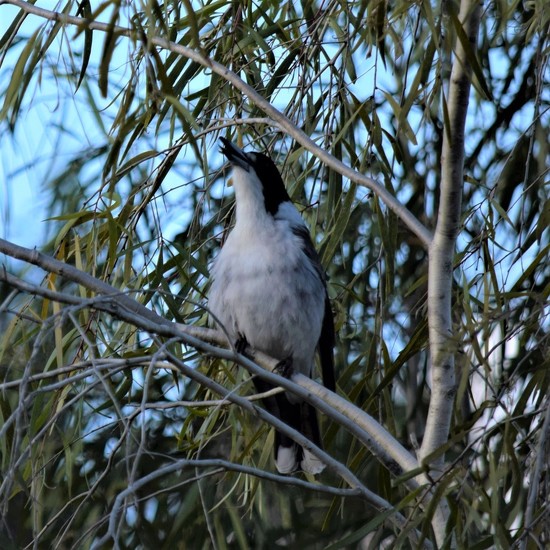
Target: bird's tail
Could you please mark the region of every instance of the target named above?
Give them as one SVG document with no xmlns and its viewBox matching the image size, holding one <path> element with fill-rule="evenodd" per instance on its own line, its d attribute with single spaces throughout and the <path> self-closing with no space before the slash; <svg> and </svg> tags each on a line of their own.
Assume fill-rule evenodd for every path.
<svg viewBox="0 0 550 550">
<path fill-rule="evenodd" d="M 308 450 L 298 445 L 288 437 L 276 431 L 275 438 L 275 456 L 277 469 L 280 473 L 287 474 L 299 469 L 311 474 L 319 474 L 324 470 L 325 464 Z M 283 404 L 285 412 L 281 414 L 281 419 L 304 435 L 317 446 L 322 448 L 317 416 L 315 408 L 306 403 L 291 404 L 282 393 L 281 397 L 287 402 Z"/>
<path fill-rule="evenodd" d="M 283 392 L 271 397 L 264 399 L 264 405 L 269 412 L 287 424 L 301 433 L 317 446 L 322 448 L 316 409 L 308 403 L 291 403 Z M 318 474 L 324 470 L 325 464 L 306 449 L 298 445 L 286 435 L 276 431 L 274 449 L 276 466 L 279 473 L 288 474 L 300 469 L 307 473 Z M 259 392 L 268 391 L 272 386 L 260 380 L 254 380 L 255 384 Z"/>
</svg>

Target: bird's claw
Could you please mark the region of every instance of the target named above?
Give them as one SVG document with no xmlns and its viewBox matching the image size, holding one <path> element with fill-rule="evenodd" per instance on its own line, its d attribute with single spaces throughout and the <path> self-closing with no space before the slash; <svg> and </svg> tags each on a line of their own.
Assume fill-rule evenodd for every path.
<svg viewBox="0 0 550 550">
<path fill-rule="evenodd" d="M 293 373 L 293 361 L 291 356 L 290 356 L 278 362 L 274 369 L 274 372 L 286 378 L 290 378 Z"/>
<path fill-rule="evenodd" d="M 241 333 L 239 333 L 236 341 L 234 345 L 236 353 L 243 354 L 245 350 L 248 345 L 248 342 L 245 335 Z"/>
</svg>

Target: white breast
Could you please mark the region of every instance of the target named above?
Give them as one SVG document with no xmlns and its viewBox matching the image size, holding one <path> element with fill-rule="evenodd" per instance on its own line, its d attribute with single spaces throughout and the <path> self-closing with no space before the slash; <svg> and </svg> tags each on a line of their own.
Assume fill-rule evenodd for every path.
<svg viewBox="0 0 550 550">
<path fill-rule="evenodd" d="M 299 372 L 310 375 L 323 318 L 325 293 L 322 281 L 301 248 L 300 241 L 292 232 L 289 220 L 303 224 L 297 211 L 289 203 L 282 219 L 278 220 L 264 214 L 262 219 L 242 220 L 236 225 L 214 262 L 212 270 L 213 283 L 209 295 L 209 310 L 223 325 L 234 341 L 242 334 L 253 347 L 281 360 L 292 355 L 294 368 Z"/>
</svg>

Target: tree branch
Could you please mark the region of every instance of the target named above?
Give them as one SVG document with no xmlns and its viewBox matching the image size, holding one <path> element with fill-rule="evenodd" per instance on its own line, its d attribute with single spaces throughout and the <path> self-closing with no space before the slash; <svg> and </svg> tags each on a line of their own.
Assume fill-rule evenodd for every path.
<svg viewBox="0 0 550 550">
<path fill-rule="evenodd" d="M 371 190 L 395 213 L 420 240 L 425 248 L 429 248 L 432 238 L 431 232 L 393 195 L 382 185 L 375 180 L 356 171 L 320 147 L 304 132 L 293 123 L 252 87 L 244 82 L 240 77 L 225 66 L 204 55 L 201 51 L 197 51 L 160 37 L 148 37 L 151 44 L 190 59 L 217 74 L 229 82 L 237 89 L 247 96 L 252 102 L 266 113 L 277 127 L 286 133 L 326 165 L 352 181 Z M 90 29 L 136 39 L 139 33 L 135 30 L 89 20 L 54 11 L 43 9 L 22 0 L 3 0 L 3 3 L 14 5 L 28 13 L 66 25 L 73 25 L 83 29 Z"/>
<path fill-rule="evenodd" d="M 453 339 L 451 310 L 453 262 L 457 235 L 460 227 L 463 185 L 464 143 L 464 133 L 471 83 L 471 66 L 461 42 L 457 40 L 455 55 L 449 87 L 447 109 L 449 116 L 449 125 L 444 130 L 440 199 L 437 223 L 429 254 L 428 299 L 428 313 L 430 349 L 432 372 L 432 393 L 425 434 L 419 456 L 424 458 L 442 446 L 447 440 L 456 390 L 455 386 L 454 357 L 458 343 Z M 462 0 L 459 17 L 473 49 L 476 42 L 482 3 L 476 0 Z M 432 463 L 440 464 L 444 461 L 441 455 Z"/>
<path fill-rule="evenodd" d="M 407 523 L 406 519 L 387 501 L 368 489 L 349 469 L 315 445 L 299 432 L 273 416 L 265 410 L 252 403 L 246 398 L 238 395 L 219 384 L 194 368 L 188 366 L 178 358 L 168 352 L 159 352 L 159 356 L 167 358 L 183 375 L 216 393 L 224 399 L 236 404 L 243 409 L 265 421 L 303 446 L 320 459 L 350 485 L 353 494 L 365 500 L 372 506 L 381 513 L 388 514 L 388 520 L 395 524 L 398 529 L 404 528 Z M 56 418 L 63 414 L 87 392 L 95 385 L 102 385 L 102 380 L 98 379 L 64 403 L 63 407 L 35 434 L 33 438 L 19 454 L 17 459 L 11 463 L 0 485 L 0 494 L 8 495 L 14 477 L 14 473 L 28 457 L 32 449 L 51 428 Z M 6 420 L 0 431 L 0 437 L 18 418 L 31 404 L 34 400 L 34 392 L 26 395 L 19 403 L 17 411 Z M 420 534 L 412 532 L 411 536 L 416 540 L 421 540 Z M 431 546 L 428 541 L 424 541 L 426 549 Z M 125 422 L 126 430 L 129 423 Z M 14 444 L 14 450 L 18 447 Z"/>
<path fill-rule="evenodd" d="M 395 475 L 418 470 L 418 464 L 412 455 L 402 447 L 398 441 L 366 413 L 307 377 L 297 374 L 288 379 L 271 372 L 277 365 L 277 361 L 251 348 L 245 351 L 253 360 L 230 349 L 222 349 L 211 344 L 211 342 L 231 348 L 223 333 L 209 329 L 178 324 L 168 321 L 113 287 L 73 267 L 37 251 L 28 249 L 0 239 L 0 252 L 61 275 L 70 280 L 103 295 L 85 299 L 54 291 L 22 281 L 1 269 L 0 279 L 20 290 L 69 304 L 73 307 L 87 307 L 106 312 L 153 334 L 157 334 L 183 342 L 212 356 L 234 361 L 244 367 L 251 373 L 298 395 L 349 431 L 361 442 Z M 260 418 L 305 447 L 332 469 L 353 488 L 358 488 L 365 499 L 381 513 L 389 513 L 392 509 L 386 501 L 367 489 L 351 471 L 322 450 L 311 443 L 308 439 L 244 397 L 239 396 L 187 365 L 171 354 L 165 353 L 161 356 L 167 358 L 182 374 Z M 428 484 L 428 479 L 420 472 L 416 478 L 409 479 L 405 482 L 413 492 L 419 490 L 421 484 Z M 392 512 L 388 518 L 400 528 L 405 525 L 403 516 Z M 423 541 L 426 546 L 430 546 L 429 541 Z M 418 538 L 418 534 L 412 533 L 413 538 Z M 21 458 L 27 457 L 26 451 Z M 4 428 L 9 428 L 9 421 Z"/>
<path fill-rule="evenodd" d="M 94 308 L 122 319 L 152 333 L 171 338 L 177 338 L 186 344 L 215 357 L 237 362 L 252 374 L 294 393 L 309 402 L 328 417 L 340 424 L 357 438 L 395 475 L 417 470 L 419 465 L 415 458 L 386 430 L 369 415 L 354 405 L 305 376 L 295 374 L 289 379 L 273 373 L 278 361 L 250 348 L 245 351 L 249 357 L 235 353 L 223 333 L 210 329 L 172 323 L 139 303 L 124 293 L 86 273 L 42 253 L 0 239 L 0 252 L 35 265 L 49 272 L 58 274 L 101 295 L 93 298 L 83 299 L 25 283 L 0 268 L 0 278 L 16 288 L 64 303 Z M 412 490 L 429 481 L 422 475 L 418 480 L 412 479 L 407 482 Z"/>
<path fill-rule="evenodd" d="M 106 534 L 95 544 L 98 548 L 108 544 L 111 538 L 116 544 L 117 536 L 116 537 L 118 519 L 124 506 L 124 501 L 130 496 L 149 483 L 168 474 L 175 473 L 188 468 L 216 468 L 222 471 L 233 471 L 254 476 L 279 483 L 297 486 L 339 496 L 361 496 L 361 491 L 354 489 L 341 489 L 320 485 L 315 485 L 299 479 L 270 473 L 254 468 L 244 466 L 219 459 L 192 460 L 182 459 L 162 467 L 139 479 L 123 490 L 118 493 L 109 516 L 109 526 Z M 406 520 L 401 514 L 397 514 L 401 519 L 405 524 Z M 432 547 L 428 542 L 425 547 Z"/>
<path fill-rule="evenodd" d="M 444 464 L 444 454 L 440 450 L 448 439 L 456 391 L 454 356 L 457 350 L 457 341 L 453 338 L 451 301 L 452 297 L 453 265 L 456 241 L 461 222 L 463 183 L 465 122 L 468 108 L 472 68 L 466 52 L 466 45 L 462 43 L 461 33 L 457 32 L 454 58 L 449 86 L 447 107 L 448 121 L 444 128 L 441 164 L 441 180 L 438 216 L 434 236 L 429 249 L 428 296 L 428 316 L 431 365 L 431 396 L 423 441 L 419 453 L 420 462 L 429 461 L 431 467 L 437 471 Z M 476 0 L 462 0 L 460 6 L 459 21 L 469 42 L 469 52 L 475 51 L 482 3 Z M 440 546 L 444 543 L 448 506 L 443 498 L 434 516 L 433 525 L 437 541 Z"/>
</svg>

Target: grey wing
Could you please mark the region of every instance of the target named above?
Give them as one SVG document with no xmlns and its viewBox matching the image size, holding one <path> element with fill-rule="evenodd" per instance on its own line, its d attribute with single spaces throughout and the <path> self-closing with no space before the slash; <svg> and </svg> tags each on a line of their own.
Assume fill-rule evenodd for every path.
<svg viewBox="0 0 550 550">
<path fill-rule="evenodd" d="M 295 236 L 299 238 L 302 250 L 311 262 L 326 289 L 326 274 L 321 264 L 318 254 L 313 245 L 308 229 L 304 226 L 293 226 L 292 231 Z"/>
<path fill-rule="evenodd" d="M 313 245 L 309 232 L 305 226 L 292 226 L 293 234 L 300 239 L 302 250 L 311 262 L 322 283 L 325 290 L 324 313 L 320 338 L 318 344 L 318 348 L 320 359 L 323 382 L 326 388 L 335 392 L 334 354 L 333 350 L 335 343 L 335 333 L 333 317 L 330 302 L 326 288 L 326 275 L 319 258 L 318 254 Z"/>
<path fill-rule="evenodd" d="M 335 332 L 332 311 L 328 294 L 325 294 L 325 308 L 321 333 L 318 345 L 323 381 L 326 388 L 334 392 L 336 388 L 334 366 L 334 354 L 333 350 L 335 343 Z"/>
</svg>

